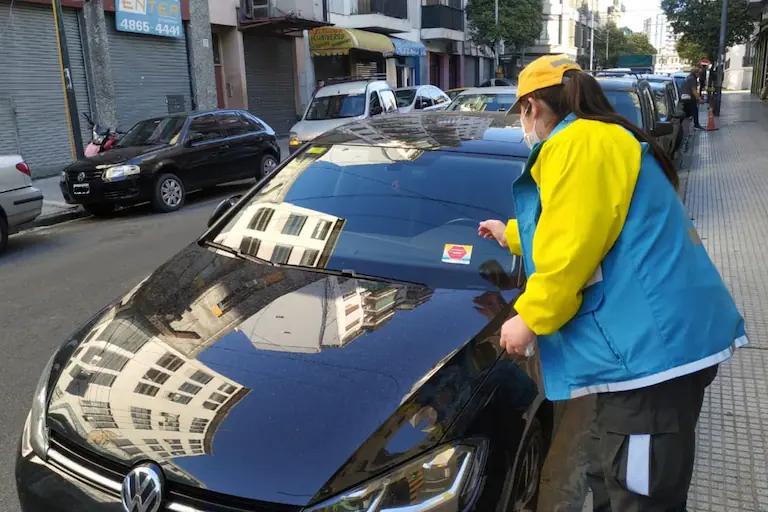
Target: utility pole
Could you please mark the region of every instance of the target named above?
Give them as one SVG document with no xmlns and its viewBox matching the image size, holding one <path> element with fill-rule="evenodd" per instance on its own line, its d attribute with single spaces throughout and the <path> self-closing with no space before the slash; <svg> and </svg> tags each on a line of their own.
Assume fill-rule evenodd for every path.
<svg viewBox="0 0 768 512">
<path fill-rule="evenodd" d="M 590 47 L 589 68 L 590 70 L 594 69 L 594 63 L 593 65 L 594 57 L 594 9 L 590 8 Z"/>
<path fill-rule="evenodd" d="M 83 149 L 83 144 L 79 120 L 75 93 L 73 83 L 73 78 L 66 37 L 63 21 L 63 15 L 60 0 L 52 0 L 52 6 L 61 76 L 65 99 L 65 108 L 70 134 L 69 133 L 73 159 L 79 159 L 84 156 Z"/>
<path fill-rule="evenodd" d="M 494 46 L 495 63 L 494 76 L 495 78 L 498 73 L 498 70 L 500 62 L 499 57 L 499 49 L 500 47 L 498 38 L 499 20 L 499 0 L 495 0 L 495 18 L 496 38 Z"/>
<path fill-rule="evenodd" d="M 727 25 L 728 5 L 728 0 L 722 0 L 719 41 L 717 58 L 716 60 L 718 64 L 718 71 L 716 75 L 715 93 L 716 99 L 715 104 L 712 106 L 714 115 L 719 116 L 722 96 L 722 86 L 724 79 L 725 47 L 725 42 Z"/>
</svg>

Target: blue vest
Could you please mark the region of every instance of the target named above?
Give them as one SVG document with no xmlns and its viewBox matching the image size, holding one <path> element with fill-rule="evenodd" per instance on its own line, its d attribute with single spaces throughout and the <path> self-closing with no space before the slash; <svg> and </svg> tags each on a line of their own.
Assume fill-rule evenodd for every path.
<svg viewBox="0 0 768 512">
<path fill-rule="evenodd" d="M 747 343 L 743 320 L 713 263 L 709 258 L 681 202 L 647 145 L 643 142 L 641 167 L 628 215 L 621 233 L 583 293 L 583 302 L 576 315 L 554 334 L 537 337 L 543 373 L 546 396 L 552 400 L 573 398 L 589 394 L 642 388 L 712 366 L 730 358 L 735 348 Z M 541 143 L 533 147 L 525 170 L 513 185 L 513 193 L 526 272 L 529 276 L 536 271 L 532 256 L 533 237 L 541 210 L 539 191 L 530 171 L 541 150 Z M 555 128 L 550 138 L 576 119 L 571 114 Z"/>
</svg>

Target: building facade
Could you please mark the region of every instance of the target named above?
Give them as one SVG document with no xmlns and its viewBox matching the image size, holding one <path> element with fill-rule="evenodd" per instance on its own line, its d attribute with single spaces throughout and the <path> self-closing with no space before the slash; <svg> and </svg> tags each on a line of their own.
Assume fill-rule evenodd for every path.
<svg viewBox="0 0 768 512">
<path fill-rule="evenodd" d="M 72 113 L 80 122 L 80 132 L 84 145 L 91 139 L 90 127 L 80 115 L 87 112 L 98 125 L 125 130 L 141 119 L 168 113 L 215 107 L 215 91 L 212 72 L 211 42 L 207 0 L 164 0 L 151 3 L 141 0 L 118 0 L 138 9 L 175 9 L 182 21 L 178 34 L 151 35 L 125 31 L 119 27 L 115 0 L 62 0 L 64 36 L 72 70 L 71 80 L 76 97 L 77 111 Z M 29 164 L 35 177 L 55 174 L 70 162 L 75 154 L 65 103 L 54 19 L 49 0 L 0 0 L 0 26 L 4 27 L 0 39 L 0 65 L 5 71 L 0 78 L 0 154 L 19 153 Z"/>
<path fill-rule="evenodd" d="M 743 90 L 750 89 L 752 81 L 754 54 L 754 49 L 751 42 L 744 44 L 735 46 L 728 49 L 726 53 L 725 67 L 723 87 L 728 90 Z"/>
<path fill-rule="evenodd" d="M 679 39 L 665 15 L 661 13 L 645 19 L 643 31 L 648 38 L 651 45 L 657 50 L 655 71 L 661 73 L 670 73 L 682 70 L 686 67 L 690 66 L 690 63 L 684 62 L 677 53 L 676 46 Z"/>
<path fill-rule="evenodd" d="M 756 27 L 755 32 L 751 41 L 753 69 L 750 91 L 754 94 L 757 94 L 764 98 L 768 95 L 768 88 L 765 87 L 768 82 L 768 1 L 764 0 L 749 0 L 748 7 L 750 13 L 755 21 Z"/>
</svg>

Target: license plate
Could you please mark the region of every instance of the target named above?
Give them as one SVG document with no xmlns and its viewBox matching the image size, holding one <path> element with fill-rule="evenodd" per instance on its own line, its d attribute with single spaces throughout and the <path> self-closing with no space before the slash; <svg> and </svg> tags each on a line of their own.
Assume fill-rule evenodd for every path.
<svg viewBox="0 0 768 512">
<path fill-rule="evenodd" d="M 78 195 L 85 195 L 89 194 L 90 190 L 90 185 L 87 183 L 83 184 L 73 184 L 73 194 Z"/>
</svg>

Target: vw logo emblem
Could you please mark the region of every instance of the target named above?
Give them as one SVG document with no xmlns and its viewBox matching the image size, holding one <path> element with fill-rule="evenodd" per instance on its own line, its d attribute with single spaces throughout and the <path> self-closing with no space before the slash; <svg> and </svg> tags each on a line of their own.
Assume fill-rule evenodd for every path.
<svg viewBox="0 0 768 512">
<path fill-rule="evenodd" d="M 85 181 L 86 177 L 86 176 L 85 172 L 79 172 L 78 176 L 77 174 L 77 179 L 80 183 L 81 182 Z"/>
<path fill-rule="evenodd" d="M 122 483 L 121 496 L 123 507 L 126 512 L 157 512 L 160 508 L 163 491 L 163 476 L 160 467 L 152 463 L 145 463 L 134 468 L 127 474 Z"/>
</svg>

